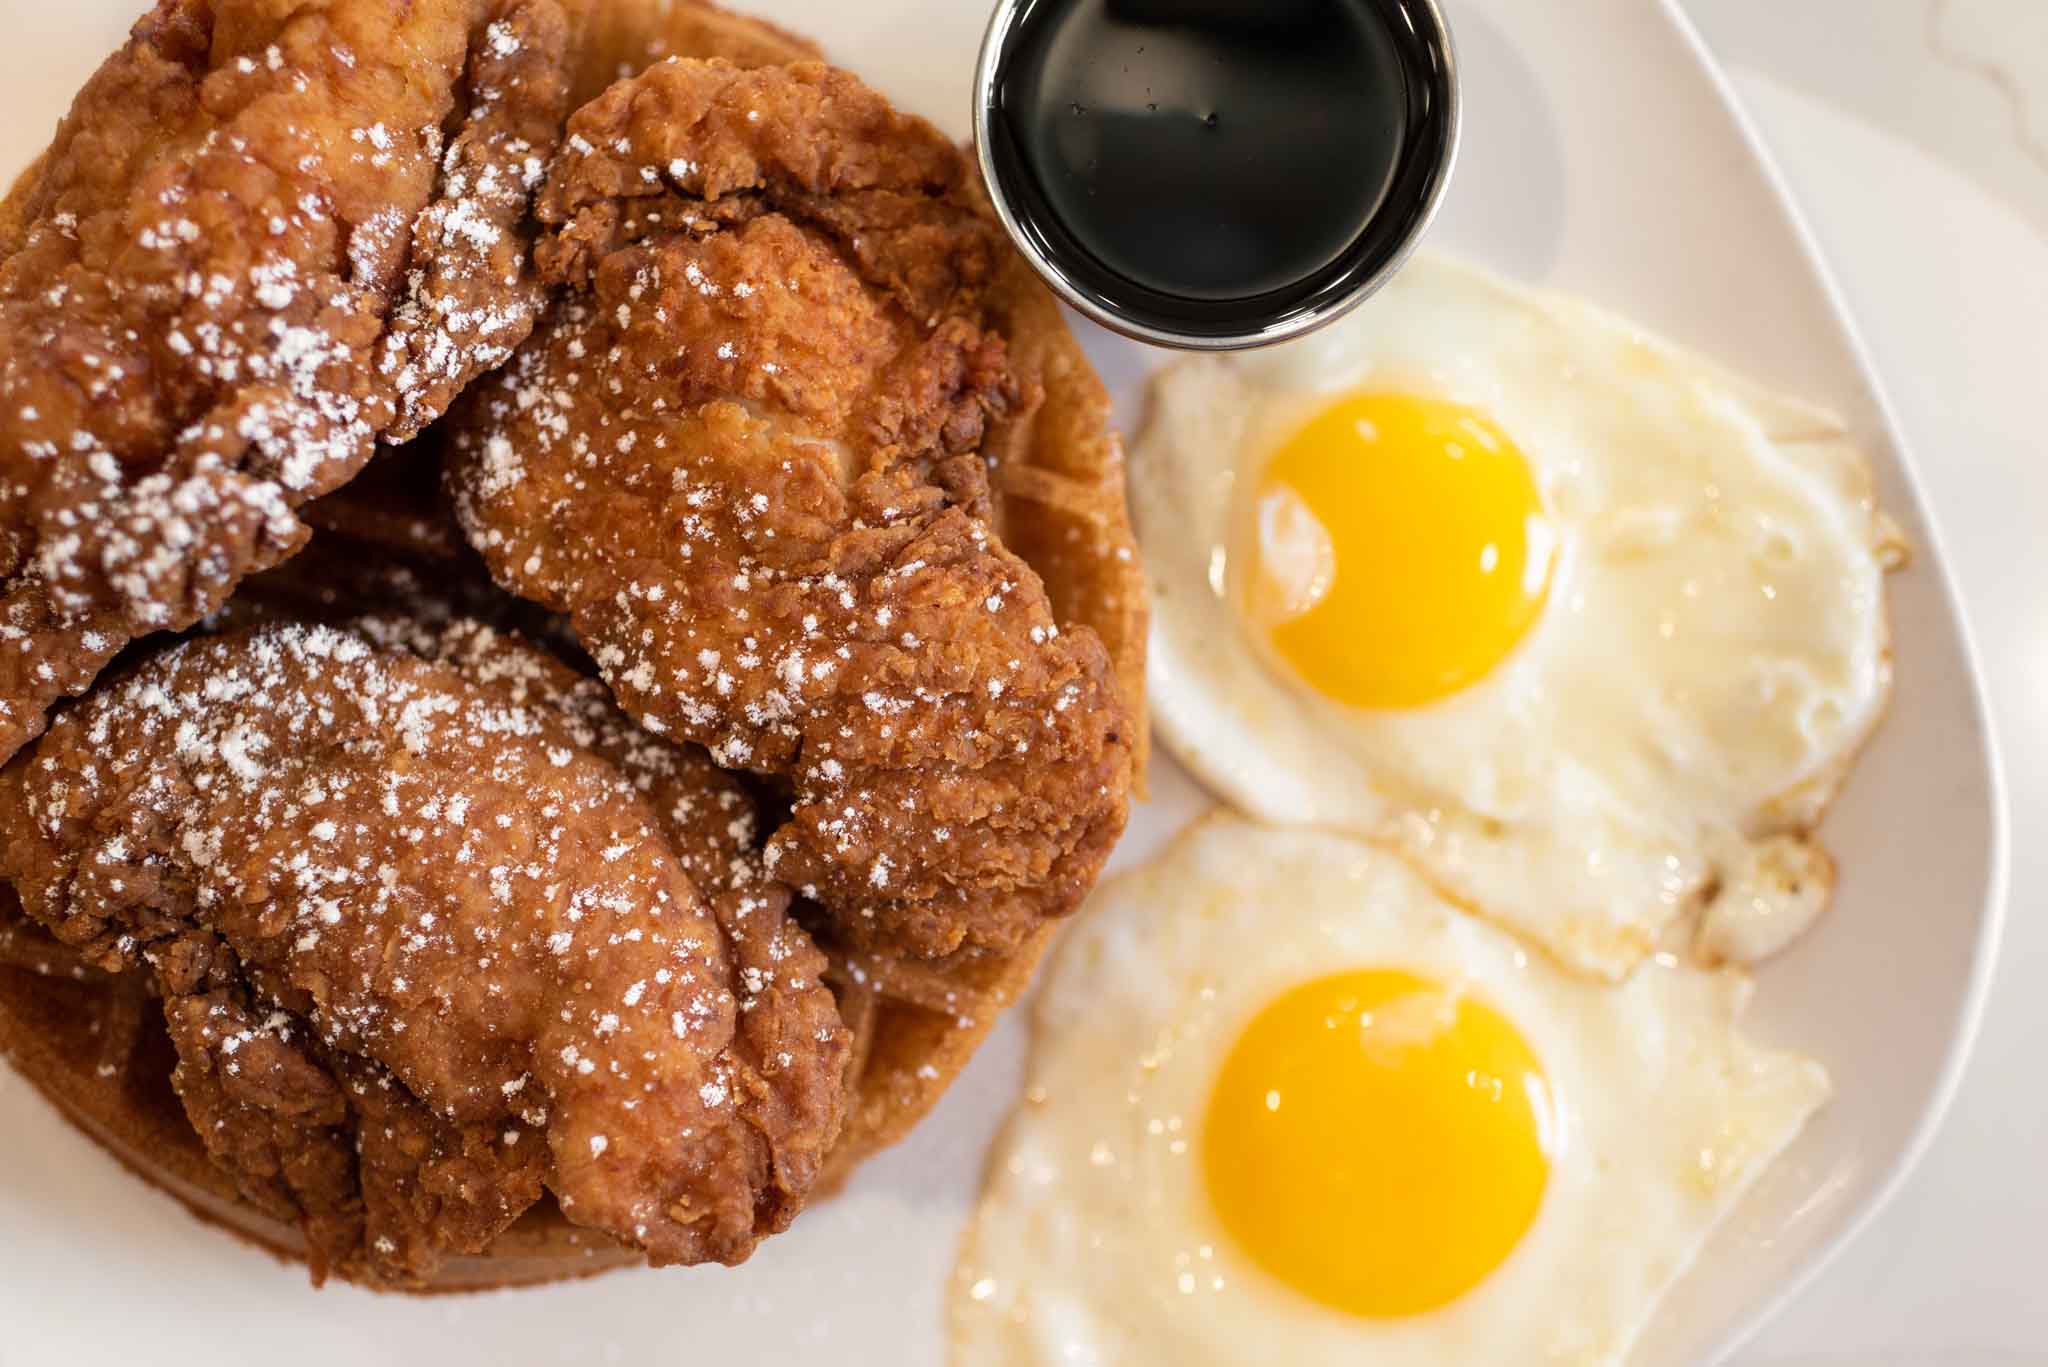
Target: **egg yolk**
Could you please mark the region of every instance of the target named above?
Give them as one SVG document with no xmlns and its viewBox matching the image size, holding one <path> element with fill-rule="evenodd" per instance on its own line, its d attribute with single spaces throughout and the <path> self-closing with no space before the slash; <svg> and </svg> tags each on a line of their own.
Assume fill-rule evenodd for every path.
<svg viewBox="0 0 2048 1367">
<path fill-rule="evenodd" d="M 1203 1160 L 1209 1197 L 1230 1234 L 1264 1270 L 1308 1297 L 1353 1315 L 1395 1318 L 1446 1305 L 1473 1287 L 1506 1258 L 1532 1222 L 1543 1197 L 1556 1130 L 1546 1082 L 1534 1054 L 1510 1022 L 1484 1004 L 1402 971 L 1375 970 L 1335 974 L 1292 989 L 1267 1006 L 1238 1038 L 1214 1086 L 1203 1134 Z"/>
<path fill-rule="evenodd" d="M 1486 415 L 1457 403 L 1392 393 L 1358 393 L 1327 406 L 1290 437 L 1271 458 L 1256 495 L 1250 609 L 1281 657 L 1318 691 L 1349 706 L 1405 708 L 1437 700 L 1483 677 L 1509 654 L 1540 613 L 1547 589 L 1553 542 L 1530 464 Z"/>
</svg>

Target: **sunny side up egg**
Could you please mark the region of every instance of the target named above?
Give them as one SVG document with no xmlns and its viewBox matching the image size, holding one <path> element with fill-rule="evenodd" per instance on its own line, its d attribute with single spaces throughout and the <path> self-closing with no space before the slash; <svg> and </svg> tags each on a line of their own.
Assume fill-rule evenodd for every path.
<svg viewBox="0 0 2048 1367">
<path fill-rule="evenodd" d="M 1705 957 L 1752 961 L 1779 948 L 1826 904 L 1834 869 L 1809 833 L 1883 710 L 1891 679 L 1882 575 L 1904 552 L 1875 503 L 1869 467 L 1828 414 L 1768 394 L 1579 301 L 1528 291 L 1425 252 L 1361 309 L 1310 339 L 1238 357 L 1189 359 L 1163 372 L 1131 463 L 1134 512 L 1155 591 L 1149 693 L 1162 736 L 1181 759 L 1240 808 L 1273 822 L 1338 827 L 1391 842 L 1445 895 L 1535 941 L 1573 970 L 1618 981 L 1684 912 L 1708 902 L 1700 933 Z"/>
<path fill-rule="evenodd" d="M 1750 989 L 1739 969 L 1706 970 L 1658 954 L 1620 987 L 1577 978 L 1437 896 L 1401 858 L 1353 837 L 1208 817 L 1154 863 L 1105 886 L 1059 952 L 1037 1002 L 1027 1096 L 998 1145 L 951 1289 L 954 1360 L 961 1364 L 1286 1363 L 1467 1364 L 1617 1362 L 1716 1224 L 1829 1094 L 1819 1064 L 1751 1044 L 1734 1029 Z"/>
</svg>

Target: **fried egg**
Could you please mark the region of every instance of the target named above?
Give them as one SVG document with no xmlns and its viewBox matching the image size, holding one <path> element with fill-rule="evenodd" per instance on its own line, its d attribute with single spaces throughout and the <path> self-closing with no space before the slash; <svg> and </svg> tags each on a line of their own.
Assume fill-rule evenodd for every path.
<svg viewBox="0 0 2048 1367">
<path fill-rule="evenodd" d="M 1712 900 L 1699 935 L 1706 957 L 1751 960 L 1777 949 L 1825 905 L 1834 869 L 1808 834 L 1885 706 L 1891 676 L 1882 574 L 1903 552 L 1875 503 L 1869 467 L 1832 416 L 1771 395 L 1593 308 L 1423 254 L 1361 309 L 1309 339 L 1238 357 L 1188 359 L 1158 377 L 1149 421 L 1131 456 L 1134 511 L 1155 591 L 1149 694 L 1163 736 L 1175 753 L 1238 807 L 1269 821 L 1337 827 L 1392 842 L 1445 895 L 1539 944 L 1573 970 L 1617 981 L 1656 947 L 1680 916 Z"/>
<path fill-rule="evenodd" d="M 1284 1363 L 1593 1363 L 1618 1361 L 1724 1214 L 1829 1095 L 1819 1064 L 1752 1044 L 1735 1029 L 1750 989 L 1741 969 L 1706 969 L 1660 952 L 1618 987 L 1570 974 L 1437 895 L 1402 858 L 1359 838 L 1213 816 L 1192 826 L 1158 861 L 1104 886 L 1059 953 L 1037 1000 L 1027 1094 L 995 1151 L 949 1294 L 954 1361 L 961 1364 Z"/>
</svg>

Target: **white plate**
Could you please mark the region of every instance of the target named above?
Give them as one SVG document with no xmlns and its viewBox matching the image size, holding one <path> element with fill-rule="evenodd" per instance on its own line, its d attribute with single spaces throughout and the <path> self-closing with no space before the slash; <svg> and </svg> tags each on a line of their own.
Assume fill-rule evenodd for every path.
<svg viewBox="0 0 2048 1367">
<path fill-rule="evenodd" d="M 1665 1304 L 1637 1356 L 1646 1365 L 1704 1361 L 1730 1350 L 1872 1212 L 1924 1146 L 1955 1082 L 1988 974 L 2004 884 L 2003 804 L 1970 654 L 1938 548 L 1877 388 L 1803 228 L 1692 32 L 1669 0 L 1448 0 L 1466 84 L 1466 149 L 1434 240 L 1521 278 L 1578 291 L 1777 386 L 1824 400 L 1848 415 L 1878 461 L 1884 498 L 1921 550 L 1913 569 L 1891 582 L 1900 684 L 1891 716 L 1826 826 L 1843 872 L 1838 906 L 1807 940 L 1767 970 L 1752 1019 L 1756 1034 L 1821 1056 L 1834 1072 L 1839 1097 L 1737 1213 Z M 303 1275 L 199 1226 L 71 1131 L 18 1079 L 0 1070 L 0 1306 L 5 1362 L 285 1361 L 308 1367 L 398 1359 L 451 1364 L 652 1361 L 940 1363 L 941 1292 L 984 1151 L 1016 1082 L 1023 1040 L 1012 1018 L 921 1130 L 740 1269 L 621 1273 L 557 1289 L 421 1301 L 306 1289 Z M 970 70 L 986 6 L 959 0 L 741 0 L 751 9 L 817 35 L 835 57 L 951 131 L 965 131 Z M 24 163 L 138 0 L 35 5 L 37 38 L 0 57 L 0 171 Z M 1165 761 L 1116 861 L 1148 855 L 1206 800 Z M 1158 357 L 1096 332 L 1088 343 L 1133 423 L 1140 380 Z"/>
</svg>

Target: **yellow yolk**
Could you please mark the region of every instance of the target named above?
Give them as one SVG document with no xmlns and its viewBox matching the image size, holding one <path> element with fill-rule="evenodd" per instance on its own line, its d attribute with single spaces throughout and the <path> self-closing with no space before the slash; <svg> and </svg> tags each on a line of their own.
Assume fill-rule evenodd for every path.
<svg viewBox="0 0 2048 1367">
<path fill-rule="evenodd" d="M 1512 1024 L 1487 1006 L 1404 972 L 1375 970 L 1337 974 L 1296 987 L 1267 1006 L 1239 1037 L 1214 1086 L 1203 1135 L 1203 1158 L 1209 1196 L 1224 1225 L 1250 1256 L 1274 1277 L 1321 1303 L 1359 1316 L 1392 1317 L 1424 1312 L 1452 1301 L 1476 1285 L 1510 1253 L 1536 1216 L 1547 1180 L 1555 1124 L 1540 1064 Z"/>
<path fill-rule="evenodd" d="M 1532 471 L 1520 451 L 1485 415 L 1459 404 L 1392 393 L 1360 393 L 1337 400 L 1305 424 L 1272 457 L 1257 493 L 1250 609 L 1278 652 L 1313 688 L 1340 702 L 1363 707 L 1409 707 L 1437 700 L 1484 676 L 1510 652 L 1539 614 L 1548 585 L 1552 540 Z"/>
</svg>

